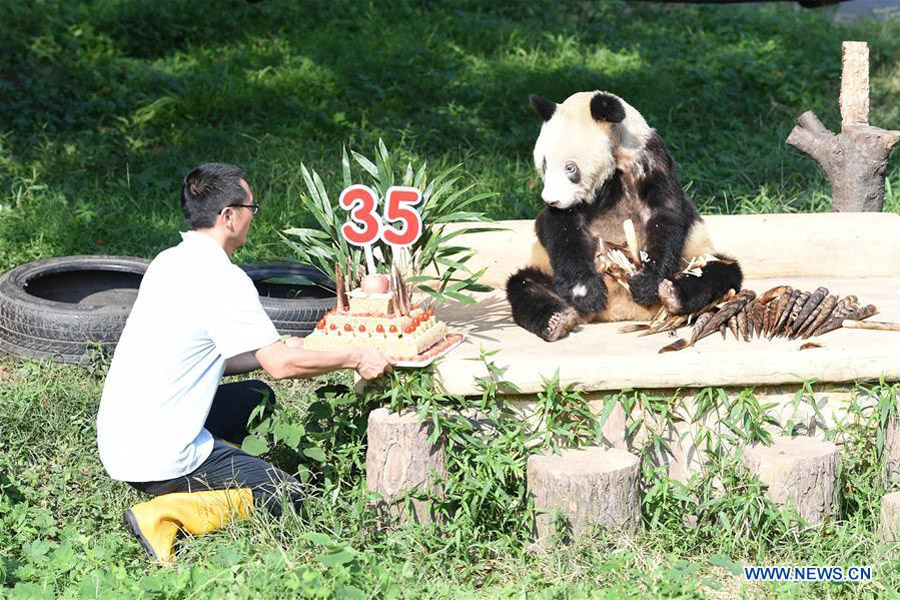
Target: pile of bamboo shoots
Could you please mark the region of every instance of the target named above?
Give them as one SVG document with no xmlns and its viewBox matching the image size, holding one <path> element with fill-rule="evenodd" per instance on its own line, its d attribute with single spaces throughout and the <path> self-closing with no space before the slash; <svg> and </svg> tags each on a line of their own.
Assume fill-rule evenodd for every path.
<svg viewBox="0 0 900 600">
<path fill-rule="evenodd" d="M 693 325 L 690 340 L 681 339 L 663 348 L 660 352 L 676 351 L 693 345 L 718 331 L 725 339 L 729 330 L 737 338 L 748 342 L 755 337 L 771 340 L 776 337 L 792 339 L 806 339 L 819 336 L 842 327 L 856 328 L 900 330 L 896 324 L 861 322 L 877 313 L 877 308 L 872 304 L 861 305 L 854 294 L 841 298 L 822 286 L 810 292 L 783 285 L 771 289 L 759 296 L 752 290 L 745 289 L 736 294 L 731 291 L 725 298 L 691 315 L 669 315 L 663 308 L 650 323 L 623 327 L 622 332 L 641 331 L 643 335 L 666 332 L 674 335 L 677 329 L 686 325 Z"/>
<path fill-rule="evenodd" d="M 680 339 L 662 348 L 659 353 L 681 350 L 718 331 L 726 339 L 728 330 L 737 338 L 748 342 L 755 337 L 770 340 L 776 337 L 792 339 L 806 339 L 819 336 L 842 327 L 895 331 L 900 331 L 900 324 L 894 323 L 863 321 L 877 314 L 877 308 L 872 304 L 862 305 L 854 294 L 842 298 L 821 286 L 812 292 L 794 289 L 787 285 L 779 285 L 758 296 L 753 290 L 744 289 L 736 293 L 732 290 L 724 297 L 695 313 L 680 315 L 670 315 L 664 306 L 649 323 L 629 325 L 620 328 L 621 333 L 640 331 L 642 336 L 665 332 L 674 335 L 683 326 L 692 326 L 691 339 Z M 597 259 L 598 269 L 606 272 L 627 288 L 627 278 L 637 272 L 645 255 L 639 248 L 631 221 L 627 220 L 623 223 L 627 247 L 601 243 Z M 702 256 L 691 260 L 681 273 L 698 277 L 708 261 L 721 260 L 714 256 Z"/>
</svg>

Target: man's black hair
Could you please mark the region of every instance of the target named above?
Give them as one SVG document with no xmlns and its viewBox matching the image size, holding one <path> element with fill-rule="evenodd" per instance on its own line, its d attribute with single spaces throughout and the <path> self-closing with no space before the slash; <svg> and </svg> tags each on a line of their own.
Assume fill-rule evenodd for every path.
<svg viewBox="0 0 900 600">
<path fill-rule="evenodd" d="M 183 213 L 192 230 L 212 228 L 214 226 L 216 217 L 228 204 L 242 204 L 246 202 L 247 192 L 240 184 L 241 179 L 245 179 L 245 175 L 240 167 L 224 163 L 207 163 L 194 168 L 185 176 L 182 188 L 181 203 Z"/>
</svg>

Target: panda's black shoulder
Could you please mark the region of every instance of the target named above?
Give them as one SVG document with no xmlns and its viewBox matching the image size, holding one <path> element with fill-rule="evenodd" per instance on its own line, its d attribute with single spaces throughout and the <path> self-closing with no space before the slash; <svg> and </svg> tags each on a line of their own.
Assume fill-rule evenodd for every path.
<svg viewBox="0 0 900 600">
<path fill-rule="evenodd" d="M 666 145 L 661 137 L 654 128 L 644 145 L 641 153 L 642 159 L 647 168 L 651 168 L 662 171 L 674 173 L 675 165 Z"/>
<path fill-rule="evenodd" d="M 684 211 L 693 214 L 695 210 L 690 200 L 678 181 L 675 164 L 665 144 L 655 129 L 642 148 L 640 159 L 640 167 L 636 171 L 636 181 L 639 195 L 651 210 L 666 208 L 672 210 Z"/>
</svg>

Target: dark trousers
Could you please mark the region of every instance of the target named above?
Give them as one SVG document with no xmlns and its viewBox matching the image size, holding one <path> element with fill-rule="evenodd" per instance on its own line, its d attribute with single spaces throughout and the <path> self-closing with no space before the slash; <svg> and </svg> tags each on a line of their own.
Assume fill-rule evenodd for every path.
<svg viewBox="0 0 900 600">
<path fill-rule="evenodd" d="M 251 412 L 267 397 L 274 402 L 274 391 L 262 381 L 252 380 L 221 385 L 214 398 L 205 426 L 215 438 L 212 453 L 196 470 L 187 475 L 165 481 L 128 483 L 133 487 L 154 496 L 170 493 L 245 488 L 252 489 L 255 503 L 264 507 L 276 517 L 282 513 L 281 501 L 283 496 L 299 510 L 302 502 L 298 481 L 294 477 L 264 461 L 222 441 L 240 444 L 248 434 L 247 425 Z"/>
</svg>

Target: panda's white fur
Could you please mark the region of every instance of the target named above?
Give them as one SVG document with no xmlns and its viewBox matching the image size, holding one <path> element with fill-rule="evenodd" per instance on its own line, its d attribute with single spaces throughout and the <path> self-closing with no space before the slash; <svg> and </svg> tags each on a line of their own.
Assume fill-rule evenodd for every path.
<svg viewBox="0 0 900 600">
<path fill-rule="evenodd" d="M 702 219 L 677 181 L 672 160 L 656 131 L 649 126 L 639 111 L 617 96 L 603 91 L 576 92 L 560 104 L 534 96 L 531 103 L 544 121 L 534 147 L 533 162 L 543 181 L 541 196 L 546 205 L 536 221 L 538 240 L 532 255 L 532 266 L 512 275 L 506 288 L 516 322 L 550 342 L 563 336 L 578 322 L 644 319 L 652 315 L 663 301 L 672 311 L 691 310 L 711 294 L 724 292 L 730 286 L 740 286 L 741 272 L 735 261 L 714 268 L 695 281 L 674 280 L 684 260 L 714 252 Z M 650 254 L 641 271 L 629 281 L 632 294 L 596 270 L 597 240 L 621 244 L 625 242 L 623 223 L 628 218 L 634 223 L 639 245 Z"/>
</svg>

